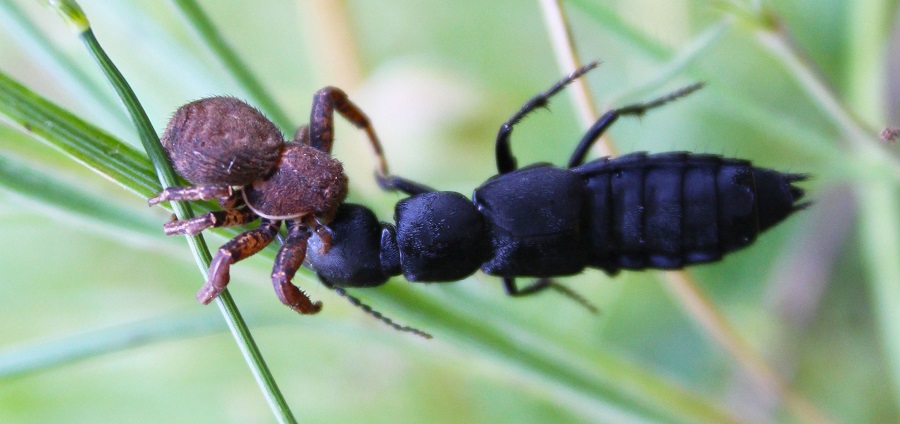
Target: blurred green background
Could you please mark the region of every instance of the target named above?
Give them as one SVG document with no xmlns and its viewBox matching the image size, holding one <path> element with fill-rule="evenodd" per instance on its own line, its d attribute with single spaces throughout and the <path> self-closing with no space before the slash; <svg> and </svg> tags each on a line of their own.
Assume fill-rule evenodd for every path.
<svg viewBox="0 0 900 424">
<path fill-rule="evenodd" d="M 304 270 L 295 281 L 326 308 L 316 317 L 300 317 L 280 305 L 269 286 L 272 252 L 235 265 L 230 288 L 296 417 L 302 422 L 796 422 L 900 422 L 900 259 L 898 222 L 900 175 L 896 145 L 878 147 L 877 133 L 884 125 L 899 124 L 900 91 L 891 77 L 900 70 L 895 1 L 802 0 L 765 3 L 733 1 L 573 1 L 563 2 L 580 57 L 605 63 L 586 77 L 599 109 L 651 97 L 699 79 L 707 83 L 705 90 L 639 119 L 622 119 L 610 132 L 620 152 L 686 150 L 747 158 L 764 167 L 815 174 L 804 186 L 815 204 L 723 262 L 689 269 L 707 299 L 746 344 L 738 349 L 759 353 L 790 392 L 768 391 L 701 325 L 656 272 L 624 272 L 614 279 L 594 270 L 564 281 L 602 309 L 596 317 L 554 293 L 526 299 L 507 300 L 497 279 L 480 274 L 454 285 L 411 285 L 399 278 L 381 289 L 352 292 L 388 316 L 435 334 L 431 342 L 390 330 L 326 290 Z M 193 298 L 203 281 L 183 239 L 164 237 L 160 227 L 169 214 L 30 136 L 8 118 L 0 121 L 0 422 L 268 422 L 274 419 L 215 306 L 201 307 Z M 313 92 L 326 85 L 340 86 L 367 112 L 382 139 L 393 172 L 441 189 L 467 193 L 494 173 L 493 142 L 497 129 L 524 101 L 562 77 L 538 1 L 422 0 L 200 2 L 201 7 L 296 125 L 306 122 Z M 248 94 L 197 35 L 173 3 L 145 0 L 125 2 L 81 1 L 98 38 L 133 87 L 159 132 L 177 106 L 200 97 L 223 94 L 246 98 Z M 84 47 L 53 11 L 28 0 L 0 4 L 0 71 L 140 150 L 134 129 Z M 563 164 L 583 130 L 566 93 L 516 127 L 513 146 L 521 165 L 540 160 Z M 369 205 L 386 221 L 400 196 L 379 192 L 371 177 L 375 162 L 363 136 L 343 122 L 338 127 L 334 155 L 344 162 L 351 179 L 351 200 Z M 226 239 L 221 233 L 206 237 L 213 249 Z"/>
</svg>

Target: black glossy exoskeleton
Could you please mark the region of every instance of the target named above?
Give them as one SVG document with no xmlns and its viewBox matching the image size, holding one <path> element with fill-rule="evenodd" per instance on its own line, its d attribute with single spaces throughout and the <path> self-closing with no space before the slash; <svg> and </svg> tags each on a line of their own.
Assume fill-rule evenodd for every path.
<svg viewBox="0 0 900 424">
<path fill-rule="evenodd" d="M 345 295 L 343 288 L 379 286 L 400 273 L 411 282 L 443 282 L 459 280 L 480 270 L 502 278 L 509 295 L 527 295 L 555 286 L 550 277 L 572 275 L 592 266 L 613 275 L 621 269 L 671 269 L 720 260 L 723 255 L 751 244 L 759 234 L 806 205 L 798 203 L 804 192 L 792 184 L 806 177 L 755 167 L 749 161 L 712 155 L 677 152 L 656 154 L 634 153 L 613 159 L 604 158 L 584 163 L 587 150 L 619 116 L 638 115 L 701 88 L 697 84 L 647 103 L 632 105 L 606 112 L 586 133 L 572 155 L 566 169 L 542 163 L 518 169 L 508 143 L 512 129 L 528 113 L 547 104 L 549 98 L 597 64 L 585 66 L 532 99 L 499 130 L 496 153 L 499 174 L 475 189 L 471 200 L 459 193 L 436 190 L 400 177 L 379 175 L 380 186 L 409 194 L 395 206 L 394 224 L 380 222 L 366 206 L 343 203 L 329 225 L 333 241 L 327 253 L 317 247 L 322 241 L 313 234 L 306 262 L 326 285 Z M 515 284 L 516 277 L 537 277 L 537 281 L 521 289 Z M 398 329 L 416 331 L 397 325 L 368 309 L 372 314 Z"/>
</svg>

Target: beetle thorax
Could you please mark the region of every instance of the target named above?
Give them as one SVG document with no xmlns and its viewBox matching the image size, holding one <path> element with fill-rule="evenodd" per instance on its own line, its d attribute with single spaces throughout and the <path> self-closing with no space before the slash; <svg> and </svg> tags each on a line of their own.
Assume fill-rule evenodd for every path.
<svg viewBox="0 0 900 424">
<path fill-rule="evenodd" d="M 344 200 L 347 194 L 348 179 L 344 173 L 341 163 L 326 153 L 307 145 L 288 143 L 284 147 L 274 172 L 266 178 L 258 180 L 244 188 L 243 195 L 247 204 L 254 212 L 263 217 L 273 219 L 294 219 L 307 215 L 313 215 L 320 218 L 320 222 L 325 223 L 332 218 L 337 208 Z"/>
</svg>

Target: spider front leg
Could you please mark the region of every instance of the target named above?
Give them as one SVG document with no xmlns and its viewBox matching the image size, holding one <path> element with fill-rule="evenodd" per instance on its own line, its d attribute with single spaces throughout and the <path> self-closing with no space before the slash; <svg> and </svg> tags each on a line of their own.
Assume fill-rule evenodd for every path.
<svg viewBox="0 0 900 424">
<path fill-rule="evenodd" d="M 290 282 L 305 258 L 309 239 L 311 235 L 310 229 L 302 222 L 288 220 L 286 224 L 288 233 L 283 245 L 276 256 L 271 277 L 275 291 L 281 302 L 300 314 L 316 314 L 322 309 L 322 303 L 318 301 L 312 302 L 308 296 L 296 286 Z"/>
<path fill-rule="evenodd" d="M 399 191 L 410 196 L 435 191 L 433 188 L 425 185 L 402 177 L 391 175 L 384 175 L 376 174 L 376 181 L 380 188 L 386 191 Z"/>
<path fill-rule="evenodd" d="M 349 99 L 345 92 L 335 87 L 327 87 L 318 91 L 314 96 L 313 105 L 310 119 L 308 144 L 322 151 L 330 153 L 332 149 L 334 138 L 334 111 L 336 111 L 355 126 L 365 131 L 375 151 L 378 161 L 378 168 L 377 172 L 381 175 L 388 175 L 388 168 L 382 147 L 368 118 L 362 110 Z"/>
<path fill-rule="evenodd" d="M 227 227 L 247 224 L 257 219 L 258 215 L 244 205 L 243 201 L 240 195 L 240 190 L 236 191 L 231 191 L 230 185 L 228 188 L 231 193 L 228 197 L 218 197 L 219 205 L 226 209 L 219 211 L 215 211 L 184 220 L 175 220 L 168 222 L 163 225 L 165 235 L 196 235 L 208 228 L 223 227 Z M 177 187 L 180 188 L 198 188 L 196 187 Z"/>
<path fill-rule="evenodd" d="M 234 190 L 229 184 L 208 184 L 207 185 L 189 186 L 181 187 L 179 186 L 166 188 L 156 196 L 148 200 L 148 205 L 152 206 L 162 202 L 171 201 L 189 201 L 217 199 L 221 202 L 225 202 L 234 197 Z"/>
<path fill-rule="evenodd" d="M 165 235 L 196 235 L 208 228 L 227 227 L 247 224 L 257 219 L 258 215 L 250 210 L 247 206 L 239 209 L 228 209 L 220 211 L 214 211 L 185 220 L 181 220 L 166 222 L 163 226 Z"/>
<path fill-rule="evenodd" d="M 276 236 L 282 222 L 263 218 L 257 228 L 240 234 L 219 248 L 210 266 L 207 281 L 197 294 L 197 299 L 204 304 L 208 304 L 224 290 L 230 279 L 229 269 L 230 265 L 257 253 L 268 245 Z"/>
</svg>

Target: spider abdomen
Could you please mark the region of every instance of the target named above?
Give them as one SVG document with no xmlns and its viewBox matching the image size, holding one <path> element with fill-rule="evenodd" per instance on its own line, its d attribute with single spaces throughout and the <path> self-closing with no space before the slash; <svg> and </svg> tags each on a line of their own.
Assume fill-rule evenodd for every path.
<svg viewBox="0 0 900 424">
<path fill-rule="evenodd" d="M 282 132 L 259 111 L 241 100 L 231 97 L 213 97 L 195 101 L 182 106 L 175 112 L 161 138 L 161 142 L 177 172 L 192 184 L 228 184 L 234 186 L 242 186 L 269 174 L 276 165 L 284 140 Z"/>
</svg>

